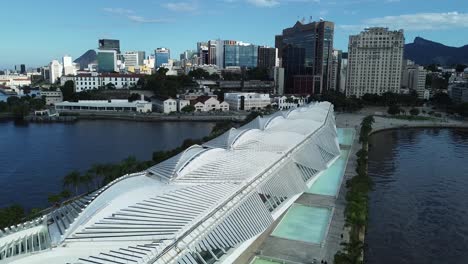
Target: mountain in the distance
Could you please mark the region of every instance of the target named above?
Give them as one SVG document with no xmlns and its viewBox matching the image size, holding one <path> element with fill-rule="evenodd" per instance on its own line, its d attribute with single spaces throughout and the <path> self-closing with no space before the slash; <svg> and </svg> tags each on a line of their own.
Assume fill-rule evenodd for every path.
<svg viewBox="0 0 468 264">
<path fill-rule="evenodd" d="M 443 66 L 450 66 L 458 64 L 468 64 L 468 45 L 460 47 L 452 47 L 448 46 L 419 37 L 416 37 L 413 43 L 406 44 L 404 49 L 405 59 L 413 60 L 417 64 L 422 65 L 439 64 Z"/>
<path fill-rule="evenodd" d="M 79 64 L 80 65 L 80 69 L 84 69 L 84 68 L 88 67 L 88 64 L 95 63 L 97 62 L 97 55 L 95 50 L 88 50 L 88 51 L 74 61 L 74 62 Z"/>
</svg>

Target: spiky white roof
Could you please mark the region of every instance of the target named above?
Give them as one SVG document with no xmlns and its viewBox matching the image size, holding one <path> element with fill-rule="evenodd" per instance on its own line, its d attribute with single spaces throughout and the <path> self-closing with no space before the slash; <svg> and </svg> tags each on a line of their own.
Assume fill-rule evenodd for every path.
<svg viewBox="0 0 468 264">
<path fill-rule="evenodd" d="M 205 254 L 228 256 L 231 249 L 264 231 L 274 220 L 275 212 L 285 206 L 287 200 L 305 191 L 307 185 L 339 155 L 339 149 L 332 105 L 328 103 L 317 103 L 286 112 L 278 112 L 272 116 L 259 117 L 241 128 L 231 130 L 201 146 L 196 145 L 173 157 L 143 172 L 122 177 L 93 193 L 53 211 L 34 223 L 0 234 L 0 258 L 22 263 L 204 263 L 200 260 Z M 12 254 L 10 250 L 25 242 L 25 235 L 19 236 L 25 230 L 31 230 L 26 236 L 32 245 Z M 216 256 L 221 263 L 224 257 Z"/>
</svg>

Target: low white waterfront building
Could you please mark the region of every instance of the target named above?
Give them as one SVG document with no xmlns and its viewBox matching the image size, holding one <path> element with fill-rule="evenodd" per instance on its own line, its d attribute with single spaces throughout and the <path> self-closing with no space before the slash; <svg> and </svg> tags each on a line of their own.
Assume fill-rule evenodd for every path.
<svg viewBox="0 0 468 264">
<path fill-rule="evenodd" d="M 172 98 L 161 96 L 155 96 L 152 98 L 152 102 L 156 110 L 156 111 L 167 114 L 174 112 L 177 112 L 178 109 L 176 100 Z"/>
<path fill-rule="evenodd" d="M 138 81 L 143 76 L 139 74 L 116 74 L 112 73 L 106 74 L 100 74 L 96 72 L 86 73 L 79 74 L 75 76 L 62 76 L 60 79 L 62 87 L 67 81 L 72 81 L 74 84 L 74 88 L 75 92 L 80 92 L 88 90 L 92 90 L 112 88 L 115 89 L 128 89 L 137 85 Z"/>
<path fill-rule="evenodd" d="M 63 102 L 63 96 L 61 91 L 59 90 L 55 91 L 41 91 L 39 95 L 45 98 L 46 105 L 55 105 L 55 104 Z"/>
<path fill-rule="evenodd" d="M 202 145 L 194 145 L 177 155 L 141 172 L 122 176 L 103 187 L 31 221 L 10 227 L 0 232 L 0 261 L 18 263 L 45 263 L 49 264 L 76 263 L 130 263 L 181 264 L 232 263 L 283 215 L 286 210 L 320 177 L 327 176 L 324 172 L 339 158 L 340 152 L 332 104 L 321 102 L 288 111 L 280 111 L 271 116 L 258 117 L 249 123 L 237 129 L 233 128 L 222 135 Z"/>
<path fill-rule="evenodd" d="M 0 75 L 0 85 L 11 86 L 15 86 L 19 87 L 32 85 L 31 84 L 31 79 L 29 76 L 23 75 Z"/>
<path fill-rule="evenodd" d="M 225 102 L 221 102 L 215 98 L 214 97 L 206 96 L 200 96 L 196 98 L 197 99 L 191 101 L 191 103 L 195 108 L 196 111 L 200 112 L 217 111 L 215 110 L 222 111 L 229 111 L 229 104 Z"/>
<path fill-rule="evenodd" d="M 231 110 L 243 110 L 260 109 L 264 108 L 269 105 L 271 105 L 271 100 L 269 94 L 249 93 L 225 93 L 224 99 L 229 105 Z"/>
<path fill-rule="evenodd" d="M 132 112 L 147 113 L 152 112 L 152 103 L 147 101 L 141 100 L 130 102 L 127 100 L 81 100 L 77 102 L 69 102 L 67 101 L 55 104 L 55 109 L 59 112 L 72 112 L 89 111 L 93 112 L 98 111 L 103 111 L 126 112 Z"/>
<path fill-rule="evenodd" d="M 307 98 L 298 96 L 292 96 L 294 95 L 290 96 L 285 96 L 275 97 L 274 100 L 275 103 L 278 107 L 278 109 L 283 110 L 287 109 L 296 108 L 302 106 L 307 103 Z"/>
</svg>

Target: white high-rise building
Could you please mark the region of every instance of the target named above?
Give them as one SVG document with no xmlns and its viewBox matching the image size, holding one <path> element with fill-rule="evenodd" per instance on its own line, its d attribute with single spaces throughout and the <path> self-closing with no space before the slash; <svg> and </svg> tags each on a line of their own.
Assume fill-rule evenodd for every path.
<svg viewBox="0 0 468 264">
<path fill-rule="evenodd" d="M 62 59 L 63 69 L 63 73 L 65 76 L 72 75 L 76 75 L 76 70 L 74 65 L 73 64 L 72 57 L 67 55 L 65 55 Z"/>
<path fill-rule="evenodd" d="M 411 91 L 416 91 L 419 98 L 424 99 L 425 97 L 425 88 L 427 71 L 423 67 L 418 65 L 411 61 L 405 60 L 403 64 L 402 76 L 401 81 L 401 89 L 408 89 Z"/>
<path fill-rule="evenodd" d="M 346 89 L 346 83 L 348 64 L 348 53 L 343 53 L 342 56 L 340 68 L 340 77 L 338 85 L 338 90 L 343 93 L 345 93 Z"/>
<path fill-rule="evenodd" d="M 145 56 L 145 52 L 141 51 L 128 51 L 130 52 L 126 52 L 123 54 L 124 62 L 126 67 L 134 67 L 143 66 L 144 64 Z"/>
<path fill-rule="evenodd" d="M 62 75 L 63 71 L 63 65 L 57 60 L 53 60 L 49 65 L 50 70 L 49 75 L 50 83 L 54 83 L 57 82 Z"/>
<path fill-rule="evenodd" d="M 360 97 L 367 93 L 380 95 L 386 92 L 398 93 L 400 89 L 404 44 L 405 42 L 403 30 L 391 31 L 386 28 L 375 27 L 366 29 L 358 35 L 354 35 L 350 36 L 348 51 L 349 51 L 348 62 L 348 69 L 346 89 L 347 96 L 355 96 Z"/>
</svg>

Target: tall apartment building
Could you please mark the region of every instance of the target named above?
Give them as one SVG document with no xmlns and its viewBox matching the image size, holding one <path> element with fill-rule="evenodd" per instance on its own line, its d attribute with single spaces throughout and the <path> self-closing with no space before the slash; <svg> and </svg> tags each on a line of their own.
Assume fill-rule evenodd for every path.
<svg viewBox="0 0 468 264">
<path fill-rule="evenodd" d="M 345 93 L 346 91 L 346 81 L 347 77 L 348 61 L 348 54 L 347 52 L 343 52 L 341 55 L 340 74 L 340 76 L 338 86 L 338 91 Z"/>
<path fill-rule="evenodd" d="M 170 56 L 170 49 L 166 48 L 157 48 L 155 51 L 155 69 L 156 69 L 162 66 L 162 64 L 166 64 L 169 62 Z"/>
<path fill-rule="evenodd" d="M 76 73 L 75 67 L 73 64 L 72 57 L 67 55 L 65 55 L 62 59 L 63 69 L 63 73 L 65 76 L 70 75 L 75 75 Z"/>
<path fill-rule="evenodd" d="M 334 22 L 324 21 L 313 22 L 305 24 L 298 21 L 294 26 L 283 30 L 282 35 L 277 35 L 275 39 L 275 45 L 278 50 L 279 59 L 282 61 L 282 66 L 285 70 L 285 85 L 286 93 L 293 94 L 317 94 L 329 89 L 329 82 L 332 65 L 334 26 Z"/>
<path fill-rule="evenodd" d="M 359 34 L 350 36 L 348 49 L 349 53 L 348 58 L 348 69 L 346 89 L 347 96 L 353 96 L 360 97 L 367 93 L 380 95 L 386 92 L 398 93 L 400 89 L 404 44 L 405 42 L 403 30 L 393 31 L 388 30 L 388 28 L 375 27 L 366 29 Z"/>
<path fill-rule="evenodd" d="M 57 60 L 53 60 L 49 65 L 49 70 L 50 68 L 49 75 L 49 80 L 52 84 L 56 82 L 57 82 L 62 75 L 63 71 L 63 65 Z"/>
<path fill-rule="evenodd" d="M 330 90 L 339 91 L 340 89 L 341 73 L 342 55 L 342 51 L 340 50 L 333 50 L 332 64 L 330 77 L 329 84 L 329 88 Z"/>
<path fill-rule="evenodd" d="M 425 97 L 425 88 L 427 71 L 422 66 L 418 65 L 413 62 L 408 60 L 403 60 L 403 67 L 401 81 L 401 89 L 408 89 L 411 91 L 416 91 L 419 98 L 424 99 Z"/>
</svg>

